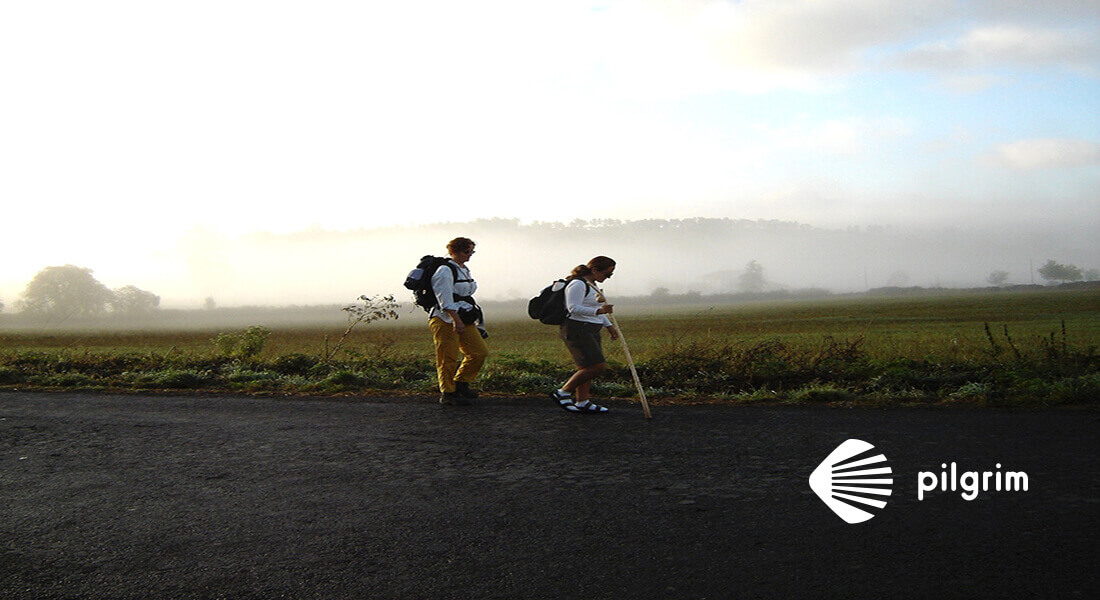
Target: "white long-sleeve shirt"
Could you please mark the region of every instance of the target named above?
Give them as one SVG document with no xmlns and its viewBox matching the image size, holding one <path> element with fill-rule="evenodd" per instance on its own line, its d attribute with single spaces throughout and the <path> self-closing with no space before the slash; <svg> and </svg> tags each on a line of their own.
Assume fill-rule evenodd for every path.
<svg viewBox="0 0 1100 600">
<path fill-rule="evenodd" d="M 455 282 L 454 271 L 447 265 L 441 265 L 432 276 L 431 282 L 433 291 L 436 296 L 438 306 L 432 308 L 428 318 L 438 317 L 448 324 L 453 324 L 453 320 L 446 311 L 451 310 L 456 311 L 473 308 L 473 305 L 465 301 L 455 301 L 454 295 L 470 297 L 477 292 L 477 283 L 473 279 L 468 268 L 458 265 L 453 259 L 447 262 L 457 269 L 459 280 Z"/>
<path fill-rule="evenodd" d="M 606 314 L 597 314 L 597 311 L 605 304 L 597 299 L 598 291 L 594 286 L 589 286 L 587 281 L 580 279 L 574 279 L 568 283 L 565 289 L 565 302 L 568 318 L 577 321 L 599 324 L 611 328 L 611 323 Z M 588 293 L 584 290 L 589 287 Z"/>
</svg>

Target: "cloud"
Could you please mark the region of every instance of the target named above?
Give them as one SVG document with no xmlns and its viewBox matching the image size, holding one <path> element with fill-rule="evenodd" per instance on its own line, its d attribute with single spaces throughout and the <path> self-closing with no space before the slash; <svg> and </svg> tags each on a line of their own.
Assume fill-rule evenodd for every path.
<svg viewBox="0 0 1100 600">
<path fill-rule="evenodd" d="M 911 1 L 889 0 L 745 0 L 735 3 L 699 0 L 675 3 L 647 2 L 619 2 L 599 12 L 593 27 L 575 31 L 592 54 L 600 57 L 604 77 L 615 86 L 660 95 L 701 93 L 724 90 L 757 93 L 778 89 L 819 90 L 844 86 L 845 78 L 878 69 L 927 70 L 954 73 L 945 86 L 961 92 L 981 91 L 1006 80 L 981 71 L 996 68 L 1063 68 L 1100 77 L 1100 35 L 1095 25 L 1100 10 L 1094 2 L 1053 2 L 1036 9 L 1033 2 L 1006 0 L 1004 11 L 968 6 L 945 0 Z M 946 32 L 958 32 L 954 37 L 944 37 Z"/>
<path fill-rule="evenodd" d="M 941 82 L 941 86 L 949 91 L 961 94 L 978 93 L 994 87 L 1000 84 L 1004 81 L 1003 77 L 983 73 L 981 74 L 971 74 L 951 76 L 946 78 Z"/>
<path fill-rule="evenodd" d="M 1083 166 L 1100 164 L 1100 144 L 1084 140 L 1062 139 L 1030 139 L 999 145 L 983 158 L 986 163 L 1015 170 L 1033 170 Z"/>
<path fill-rule="evenodd" d="M 824 70 L 847 69 L 855 66 L 862 51 L 870 46 L 894 42 L 941 20 L 950 3 L 939 0 L 912 2 L 889 0 L 769 0 L 742 2 L 731 12 L 728 21 L 730 37 L 726 46 L 727 60 L 747 67 L 810 70 Z"/>
<path fill-rule="evenodd" d="M 845 86 L 849 78 L 867 72 L 926 70 L 953 74 L 947 89 L 963 92 L 980 91 L 1010 79 L 989 74 L 989 69 L 1060 68 L 1100 78 L 1100 2 L 1006 0 L 979 6 L 947 0 L 744 0 L 737 2 L 694 0 L 673 3 L 637 0 L 612 3 L 594 17 L 590 27 L 572 28 L 570 40 L 587 51 L 577 56 L 596 56 L 603 80 L 629 95 L 646 94 L 658 97 L 727 91 L 761 93 L 779 89 L 806 91 L 834 90 Z"/>
<path fill-rule="evenodd" d="M 998 19 L 1008 19 L 1038 23 L 1078 22 L 1082 20 L 1100 18 L 1100 0 L 1044 0 L 1040 2 L 1033 0 L 998 0 L 994 2 L 976 2 L 969 8 L 976 17 L 989 20 Z"/>
<path fill-rule="evenodd" d="M 907 39 L 948 19 L 954 3 L 944 0 L 909 1 L 893 0 L 745 0 L 737 3 L 696 0 L 689 2 L 619 2 L 599 12 L 586 44 L 603 60 L 604 75 L 616 85 L 656 93 L 693 93 L 727 90 L 755 93 L 779 89 L 815 90 L 836 87 L 835 76 L 849 75 L 866 69 L 869 64 L 865 56 L 869 49 Z"/>
<path fill-rule="evenodd" d="M 1100 38 L 1092 29 L 1031 27 L 1020 25 L 991 25 L 973 28 L 957 39 L 925 43 L 897 57 L 893 62 L 900 67 L 941 71 L 1007 67 L 1060 67 L 1097 73 L 1096 66 L 1100 58 Z"/>
</svg>

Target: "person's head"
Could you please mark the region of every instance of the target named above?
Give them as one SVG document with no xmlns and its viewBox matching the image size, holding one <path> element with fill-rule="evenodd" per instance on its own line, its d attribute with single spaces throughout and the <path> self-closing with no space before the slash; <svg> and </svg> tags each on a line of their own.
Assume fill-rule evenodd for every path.
<svg viewBox="0 0 1100 600">
<path fill-rule="evenodd" d="M 475 242 L 468 238 L 462 237 L 458 237 L 447 243 L 447 249 L 450 256 L 460 262 L 464 262 L 470 258 L 475 252 Z"/>
<path fill-rule="evenodd" d="M 597 256 L 584 265 L 579 265 L 574 268 L 570 276 L 571 279 L 582 278 L 590 278 L 597 282 L 602 282 L 613 275 L 616 263 L 613 259 L 605 256 Z"/>
</svg>

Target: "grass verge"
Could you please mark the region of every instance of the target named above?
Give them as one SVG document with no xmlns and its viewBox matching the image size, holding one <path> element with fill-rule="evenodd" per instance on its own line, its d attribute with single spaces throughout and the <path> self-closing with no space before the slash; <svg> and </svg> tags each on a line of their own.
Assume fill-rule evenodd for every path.
<svg viewBox="0 0 1100 600">
<path fill-rule="evenodd" d="M 1094 406 L 1100 401 L 1100 293 L 1052 293 L 1005 296 L 769 304 L 626 313 L 622 318 L 647 396 L 656 403 L 785 403 L 815 405 L 949 405 L 1011 407 Z M 433 394 L 436 388 L 430 338 L 425 327 L 378 327 L 357 331 L 337 353 L 329 342 L 341 329 L 271 329 L 255 326 L 239 331 L 24 333 L 0 334 L 0 389 L 176 391 L 311 395 L 356 394 Z M 526 320 L 491 323 L 490 358 L 476 384 L 487 393 L 502 395 L 542 395 L 565 380 L 573 370 L 553 329 Z M 632 378 L 617 344 L 607 341 L 608 373 L 593 383 L 596 396 L 627 398 L 636 396 Z"/>
</svg>

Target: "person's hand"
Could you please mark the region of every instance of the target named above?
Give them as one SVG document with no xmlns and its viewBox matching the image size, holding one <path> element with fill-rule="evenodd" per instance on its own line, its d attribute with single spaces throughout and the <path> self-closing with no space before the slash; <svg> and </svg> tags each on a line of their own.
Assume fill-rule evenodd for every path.
<svg viewBox="0 0 1100 600">
<path fill-rule="evenodd" d="M 614 327 L 608 327 L 608 329 L 609 335 L 612 340 L 617 340 L 619 339 L 619 335 L 618 330 Z"/>
<path fill-rule="evenodd" d="M 613 313 L 613 305 L 609 304 L 605 304 L 597 310 L 597 314 L 609 314 Z"/>
<path fill-rule="evenodd" d="M 461 335 L 465 329 L 465 325 L 459 315 L 457 311 L 451 310 L 447 310 L 447 314 L 451 317 L 455 333 Z"/>
</svg>

